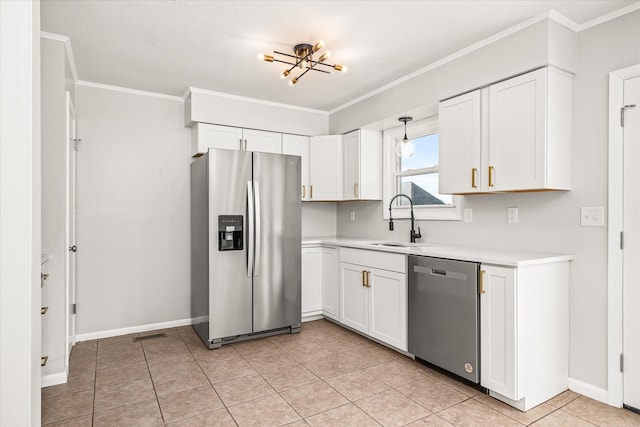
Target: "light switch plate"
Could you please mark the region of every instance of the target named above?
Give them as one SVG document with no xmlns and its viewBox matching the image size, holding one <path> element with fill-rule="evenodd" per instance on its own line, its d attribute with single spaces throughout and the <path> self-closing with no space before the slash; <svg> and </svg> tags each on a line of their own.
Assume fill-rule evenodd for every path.
<svg viewBox="0 0 640 427">
<path fill-rule="evenodd" d="M 466 223 L 472 223 L 473 221 L 473 213 L 472 209 L 468 208 L 467 208 L 463 210 L 463 222 Z"/>
<path fill-rule="evenodd" d="M 509 207 L 511 208 L 507 208 L 507 216 L 508 224 L 516 224 L 519 222 L 518 213 L 518 208 L 516 207 Z"/>
<path fill-rule="evenodd" d="M 580 218 L 580 222 L 581 226 L 596 227 L 605 227 L 604 207 L 581 207 Z"/>
<path fill-rule="evenodd" d="M 350 219 L 351 221 L 355 221 L 355 211 L 350 211 Z"/>
</svg>

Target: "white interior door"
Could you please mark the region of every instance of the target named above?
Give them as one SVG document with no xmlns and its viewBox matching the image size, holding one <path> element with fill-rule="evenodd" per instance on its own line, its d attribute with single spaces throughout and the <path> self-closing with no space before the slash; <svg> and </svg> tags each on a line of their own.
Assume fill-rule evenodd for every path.
<svg viewBox="0 0 640 427">
<path fill-rule="evenodd" d="M 66 319 L 67 343 L 66 347 L 67 355 L 66 359 L 68 362 L 70 352 L 72 347 L 75 343 L 76 329 L 75 305 L 76 301 L 76 188 L 76 152 L 78 141 L 76 133 L 76 117 L 73 103 L 69 92 L 67 92 L 67 168 L 67 202 L 66 247 L 67 245 L 65 284 L 66 303 L 67 311 Z"/>
<path fill-rule="evenodd" d="M 640 77 L 624 80 L 624 105 L 629 106 L 623 110 L 624 120 L 623 136 L 624 140 L 624 200 L 623 204 L 624 240 L 623 263 L 623 352 L 624 358 L 623 381 L 623 404 L 640 410 L 640 309 L 640 276 L 638 272 L 638 264 L 640 260 L 640 191 L 638 187 L 640 180 L 640 169 L 638 165 L 640 161 Z"/>
</svg>

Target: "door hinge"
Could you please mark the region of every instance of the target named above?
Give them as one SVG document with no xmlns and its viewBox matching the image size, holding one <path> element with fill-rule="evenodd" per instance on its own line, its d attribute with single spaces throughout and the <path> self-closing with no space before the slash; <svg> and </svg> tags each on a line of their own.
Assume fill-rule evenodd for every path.
<svg viewBox="0 0 640 427">
<path fill-rule="evenodd" d="M 76 314 L 77 310 L 77 306 L 75 302 L 73 305 L 72 303 L 72 314 Z"/>
<path fill-rule="evenodd" d="M 620 108 L 620 126 L 623 127 L 624 127 L 624 114 L 626 109 L 635 108 L 636 106 L 636 104 L 627 104 L 629 105 L 624 105 L 624 106 Z"/>
<path fill-rule="evenodd" d="M 620 354 L 620 372 L 622 373 L 624 372 L 623 367 L 624 369 L 624 361 L 623 354 Z"/>
<path fill-rule="evenodd" d="M 620 233 L 620 249 L 623 250 L 624 248 L 624 234 L 622 230 Z"/>
</svg>

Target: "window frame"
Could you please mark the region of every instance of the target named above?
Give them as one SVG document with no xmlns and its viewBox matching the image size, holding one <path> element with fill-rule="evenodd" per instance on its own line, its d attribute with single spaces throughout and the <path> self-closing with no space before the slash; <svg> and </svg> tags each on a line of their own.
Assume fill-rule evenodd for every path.
<svg viewBox="0 0 640 427">
<path fill-rule="evenodd" d="M 389 220 L 389 203 L 392 197 L 396 195 L 396 179 L 401 176 L 409 176 L 418 174 L 433 173 L 439 171 L 439 165 L 409 171 L 399 171 L 399 159 L 395 150 L 396 140 L 404 138 L 404 125 L 383 130 L 383 219 Z M 462 196 L 453 195 L 452 205 L 424 205 L 414 206 L 414 217 L 418 220 L 461 220 L 462 202 Z M 439 132 L 438 117 L 433 116 L 407 124 L 407 138 L 413 139 Z M 410 218 L 410 206 L 392 206 L 392 213 L 394 218 Z"/>
</svg>

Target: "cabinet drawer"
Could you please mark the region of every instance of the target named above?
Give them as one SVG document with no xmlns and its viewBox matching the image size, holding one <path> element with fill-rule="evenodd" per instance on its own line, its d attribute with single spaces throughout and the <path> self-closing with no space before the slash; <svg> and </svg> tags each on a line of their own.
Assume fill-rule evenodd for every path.
<svg viewBox="0 0 640 427">
<path fill-rule="evenodd" d="M 347 248 L 340 248 L 340 261 L 347 263 L 356 264 L 375 267 L 375 268 L 403 273 L 406 273 L 406 255 L 372 250 L 366 250 Z"/>
</svg>

